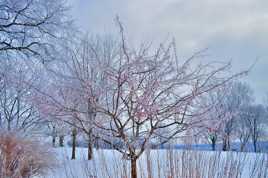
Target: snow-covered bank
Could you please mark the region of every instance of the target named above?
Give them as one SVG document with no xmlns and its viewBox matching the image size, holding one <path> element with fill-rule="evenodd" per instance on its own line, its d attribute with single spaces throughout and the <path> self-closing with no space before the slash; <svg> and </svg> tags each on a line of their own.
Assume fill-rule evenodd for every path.
<svg viewBox="0 0 268 178">
<path fill-rule="evenodd" d="M 137 177 L 143 178 L 151 176 L 153 178 L 179 177 L 186 178 L 194 178 L 198 177 L 203 178 L 223 178 L 227 177 L 234 178 L 232 177 L 245 178 L 266 178 L 268 175 L 268 155 L 266 154 L 227 152 L 214 152 L 194 151 L 172 150 L 151 150 L 144 153 L 138 162 L 138 166 L 139 176 Z M 129 161 L 122 158 L 121 154 L 112 150 L 94 150 L 95 152 L 94 159 L 90 161 L 86 160 L 87 156 L 87 150 L 84 148 L 77 149 L 77 160 L 70 160 L 71 151 L 70 148 L 56 148 L 55 152 L 57 156 L 58 164 L 53 170 L 44 177 L 49 178 L 107 178 L 114 178 L 129 177 Z"/>
</svg>

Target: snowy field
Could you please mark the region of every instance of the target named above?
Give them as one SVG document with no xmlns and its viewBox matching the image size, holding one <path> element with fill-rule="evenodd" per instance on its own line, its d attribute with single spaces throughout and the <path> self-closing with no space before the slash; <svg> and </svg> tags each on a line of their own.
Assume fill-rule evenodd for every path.
<svg viewBox="0 0 268 178">
<path fill-rule="evenodd" d="M 177 150 L 152 150 L 144 153 L 138 162 L 138 178 L 145 178 L 207 178 L 268 178 L 268 155 L 264 154 L 228 152 L 189 151 Z M 112 150 L 94 150 L 94 159 L 90 161 L 86 160 L 87 156 L 87 149 L 83 148 L 77 148 L 77 160 L 70 160 L 71 150 L 70 148 L 56 148 L 55 153 L 57 156 L 57 162 L 53 170 L 43 177 L 48 178 L 126 178 L 130 177 L 129 169 L 130 165 L 128 160 L 123 159 L 121 154 Z"/>
</svg>

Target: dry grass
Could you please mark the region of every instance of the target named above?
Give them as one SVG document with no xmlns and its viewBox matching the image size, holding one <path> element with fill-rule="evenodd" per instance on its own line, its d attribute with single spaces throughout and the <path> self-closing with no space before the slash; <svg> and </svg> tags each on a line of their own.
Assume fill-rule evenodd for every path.
<svg viewBox="0 0 268 178">
<path fill-rule="evenodd" d="M 10 134 L 2 133 L 0 137 L 0 178 L 28 178 L 39 175 L 45 174 L 52 165 L 52 157 L 50 152 L 42 145 L 36 142 L 27 140 L 14 135 L 15 134 Z"/>
<path fill-rule="evenodd" d="M 267 178 L 268 174 L 268 155 L 266 154 L 245 153 L 231 152 L 211 152 L 172 150 L 159 151 L 153 150 L 147 150 L 143 156 L 139 159 L 137 167 L 138 167 L 138 177 L 141 178 Z M 77 162 L 67 161 L 63 164 L 65 172 L 64 177 L 69 178 L 125 178 L 130 178 L 129 161 L 121 158 L 115 151 L 111 157 L 111 151 L 98 150 L 94 160 L 89 162 L 85 159 L 81 160 L 74 160 Z M 76 169 L 79 167 L 73 167 L 75 163 L 80 163 L 80 170 Z"/>
</svg>

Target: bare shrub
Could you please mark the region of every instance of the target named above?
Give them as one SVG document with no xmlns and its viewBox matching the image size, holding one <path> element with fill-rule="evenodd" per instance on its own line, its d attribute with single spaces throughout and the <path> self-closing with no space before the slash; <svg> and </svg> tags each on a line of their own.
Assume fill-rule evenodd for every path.
<svg viewBox="0 0 268 178">
<path fill-rule="evenodd" d="M 2 133 L 0 137 L 0 178 L 7 178 L 5 177 L 14 178 L 29 178 L 34 176 L 41 175 L 45 174 L 48 169 L 51 168 L 52 164 L 51 153 L 45 147 L 41 145 L 37 142 L 31 141 L 24 138 L 21 138 L 13 134 L 7 133 Z"/>
</svg>

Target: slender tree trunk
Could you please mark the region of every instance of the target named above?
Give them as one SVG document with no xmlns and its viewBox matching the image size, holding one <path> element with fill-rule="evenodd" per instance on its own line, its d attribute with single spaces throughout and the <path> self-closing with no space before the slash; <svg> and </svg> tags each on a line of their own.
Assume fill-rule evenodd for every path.
<svg viewBox="0 0 268 178">
<path fill-rule="evenodd" d="M 252 140 L 254 148 L 254 152 L 257 152 L 257 137 L 258 139 L 257 134 L 257 120 L 255 119 L 254 118 L 253 123 L 252 136 Z"/>
<path fill-rule="evenodd" d="M 225 151 L 229 151 L 230 149 L 230 138 L 229 134 L 228 134 L 224 136 L 223 141 L 223 146 L 222 150 Z"/>
<path fill-rule="evenodd" d="M 100 141 L 97 135 L 94 139 L 95 139 L 94 144 L 93 142 L 94 147 L 98 150 L 100 147 Z"/>
<path fill-rule="evenodd" d="M 71 159 L 75 159 L 76 157 L 76 136 L 77 134 L 76 129 L 73 129 L 72 132 L 72 152 Z"/>
<path fill-rule="evenodd" d="M 138 159 L 135 158 L 131 159 L 131 178 L 137 178 L 137 165 L 136 164 L 137 160 Z"/>
<path fill-rule="evenodd" d="M 91 99 L 89 97 L 88 102 L 88 116 L 90 123 L 90 129 L 88 135 L 88 160 L 91 160 L 93 157 L 93 145 L 92 132 L 93 120 L 95 119 L 96 115 L 95 108 L 92 107 Z"/>
<path fill-rule="evenodd" d="M 246 142 L 245 144 L 245 142 L 240 142 L 240 152 L 243 152 L 245 147 Z"/>
<path fill-rule="evenodd" d="M 254 152 L 257 152 L 257 141 L 255 139 L 253 140 Z"/>
<path fill-rule="evenodd" d="M 52 135 L 52 146 L 55 147 L 56 145 L 56 131 L 55 126 L 53 126 Z"/>
<path fill-rule="evenodd" d="M 230 135 L 228 133 L 227 138 L 227 150 L 228 152 L 231 148 L 230 141 Z"/>
<path fill-rule="evenodd" d="M 93 157 L 93 143 L 92 134 L 92 130 L 91 130 L 88 135 L 88 160 L 91 160 Z"/>
<path fill-rule="evenodd" d="M 56 138 L 53 134 L 52 139 L 52 146 L 55 147 L 56 145 Z"/>
<path fill-rule="evenodd" d="M 212 140 L 212 144 L 211 147 L 212 145 L 212 150 L 215 151 L 216 149 L 216 139 L 212 139 L 211 142 Z"/>
<path fill-rule="evenodd" d="M 8 125 L 7 126 L 7 130 L 10 131 L 11 131 L 11 122 L 9 118 L 7 123 Z"/>
<path fill-rule="evenodd" d="M 209 138 L 211 142 L 212 151 L 215 151 L 216 149 L 216 145 L 217 137 L 216 133 L 214 133 L 210 135 Z"/>
<path fill-rule="evenodd" d="M 93 152 L 92 143 L 90 142 L 88 142 L 88 160 L 91 160 L 93 157 Z"/>
<path fill-rule="evenodd" d="M 61 135 L 59 137 L 59 146 L 62 147 L 64 146 L 64 137 L 65 136 Z"/>
<path fill-rule="evenodd" d="M 223 139 L 223 144 L 222 151 L 227 151 L 227 141 L 225 135 Z"/>
<path fill-rule="evenodd" d="M 56 143 L 56 139 L 55 135 L 52 135 L 52 145 L 54 148 L 56 144 L 54 143 Z"/>
</svg>

